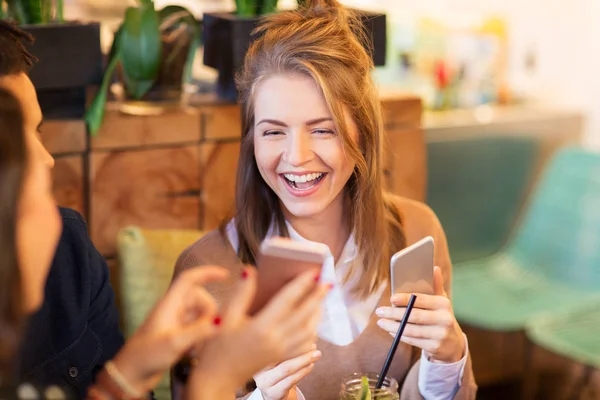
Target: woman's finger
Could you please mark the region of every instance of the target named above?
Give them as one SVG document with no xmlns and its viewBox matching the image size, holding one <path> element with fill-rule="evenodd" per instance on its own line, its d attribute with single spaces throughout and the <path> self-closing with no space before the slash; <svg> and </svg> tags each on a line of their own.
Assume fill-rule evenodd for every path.
<svg viewBox="0 0 600 400">
<path fill-rule="evenodd" d="M 453 320 L 452 314 L 438 311 L 413 308 L 409 317 L 408 322 L 413 324 L 426 325 L 440 325 L 444 326 L 452 324 Z M 378 317 L 399 321 L 403 320 L 406 308 L 402 307 L 381 307 L 375 311 Z"/>
<path fill-rule="evenodd" d="M 300 354 L 310 350 L 313 345 L 316 350 L 316 342 L 318 338 L 317 327 L 321 319 L 321 312 L 319 311 L 314 314 L 309 320 L 305 321 L 303 327 L 293 329 L 286 333 L 287 351 L 289 353 L 288 357 L 294 357 L 298 354 Z M 300 349 L 307 349 L 303 351 Z"/>
<path fill-rule="evenodd" d="M 433 277 L 433 281 L 434 295 L 439 296 L 447 297 L 444 287 L 444 282 L 442 272 L 440 267 L 436 266 L 437 267 L 434 267 Z"/>
<path fill-rule="evenodd" d="M 273 387 L 283 380 L 299 371 L 320 358 L 321 354 L 319 350 L 314 350 L 301 355 L 281 363 L 276 367 L 264 374 L 262 381 L 267 387 Z"/>
<path fill-rule="evenodd" d="M 316 342 L 315 335 L 305 335 L 295 337 L 290 341 L 287 347 L 287 357 L 292 358 L 298 357 L 306 353 L 316 350 Z"/>
<path fill-rule="evenodd" d="M 380 319 L 377 321 L 377 325 L 381 328 L 393 335 L 395 335 L 395 334 L 399 328 L 400 323 L 398 321 L 386 319 Z"/>
<path fill-rule="evenodd" d="M 329 290 L 329 286 L 325 285 L 319 285 L 319 287 L 304 300 L 303 303 L 299 304 L 295 311 L 282 322 L 287 325 L 287 330 L 290 331 L 313 329 L 313 326 L 307 326 L 307 321 L 314 321 L 315 316 L 320 316 L 321 304 Z"/>
<path fill-rule="evenodd" d="M 447 335 L 447 329 L 443 327 L 439 326 L 431 325 L 417 325 L 408 323 L 406 326 L 402 336 L 404 336 L 422 339 L 434 340 L 438 341 L 444 339 Z"/>
<path fill-rule="evenodd" d="M 451 304 L 450 300 L 446 297 L 442 296 L 428 295 L 422 294 L 417 294 L 417 296 L 414 307 L 419 309 L 432 310 L 447 310 L 451 309 Z M 397 307 L 405 307 L 408 305 L 411 295 L 406 293 L 397 293 L 392 295 L 390 300 L 392 304 Z"/>
<path fill-rule="evenodd" d="M 201 289 L 206 283 L 225 280 L 229 275 L 228 271 L 222 267 L 214 266 L 203 266 L 185 270 L 175 278 L 167 292 L 161 301 L 156 305 L 169 308 L 176 307 L 176 304 L 181 304 L 184 299 L 189 296 L 189 291 Z"/>
<path fill-rule="evenodd" d="M 200 318 L 214 318 L 217 312 L 217 305 L 215 300 L 207 291 L 200 287 L 201 288 L 193 288 L 187 292 L 187 296 L 183 299 L 184 303 L 182 311 L 182 324 L 188 324 L 193 322 Z M 176 315 L 180 310 L 175 309 L 171 310 L 163 310 L 166 312 L 172 312 Z"/>
<path fill-rule="evenodd" d="M 278 383 L 272 388 L 275 393 L 285 393 L 289 392 L 292 388 L 312 371 L 314 367 L 314 363 L 311 363 L 298 371 L 287 377 Z"/>
<path fill-rule="evenodd" d="M 212 318 L 204 318 L 193 323 L 187 326 L 180 331 L 176 331 L 171 334 L 171 346 L 175 354 L 173 354 L 177 357 L 172 360 L 175 361 L 180 357 L 204 342 L 211 337 L 217 332 L 217 327 L 214 323 Z"/>
<path fill-rule="evenodd" d="M 439 341 L 425 339 L 408 337 L 402 336 L 401 341 L 409 345 L 419 348 L 428 352 L 428 353 L 435 354 L 439 349 Z"/>
<path fill-rule="evenodd" d="M 257 320 L 261 321 L 266 318 L 271 319 L 271 318 L 278 319 L 281 317 L 287 317 L 290 309 L 294 308 L 297 304 L 317 287 L 318 271 L 316 268 L 314 271 L 309 271 L 304 273 L 289 283 L 275 295 L 257 316 Z"/>
<path fill-rule="evenodd" d="M 236 326 L 242 319 L 246 317 L 254 299 L 256 292 L 256 270 L 252 267 L 246 267 L 242 270 L 240 280 L 236 286 L 234 293 L 230 300 L 224 316 L 224 327 Z"/>
<path fill-rule="evenodd" d="M 417 325 L 409 323 L 404 328 L 403 336 L 407 336 L 416 338 L 432 340 L 440 340 L 446 337 L 447 328 L 434 325 Z M 400 323 L 394 320 L 381 319 L 376 322 L 380 327 L 389 332 L 390 334 L 395 335 L 399 327 Z"/>
</svg>

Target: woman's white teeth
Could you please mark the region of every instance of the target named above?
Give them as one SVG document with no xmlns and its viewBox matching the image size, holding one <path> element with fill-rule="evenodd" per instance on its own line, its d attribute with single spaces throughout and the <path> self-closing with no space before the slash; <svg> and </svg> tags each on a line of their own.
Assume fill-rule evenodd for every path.
<svg viewBox="0 0 600 400">
<path fill-rule="evenodd" d="M 285 178 L 289 180 L 289 181 L 303 183 L 312 181 L 319 178 L 324 174 L 322 173 L 313 173 L 309 174 L 301 175 L 288 174 L 284 174 Z"/>
</svg>

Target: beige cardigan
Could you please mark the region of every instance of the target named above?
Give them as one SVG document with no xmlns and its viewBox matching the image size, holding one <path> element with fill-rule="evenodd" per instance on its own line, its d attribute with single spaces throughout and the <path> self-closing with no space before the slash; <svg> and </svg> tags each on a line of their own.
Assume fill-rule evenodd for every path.
<svg viewBox="0 0 600 400">
<path fill-rule="evenodd" d="M 368 326 L 352 343 L 346 346 L 337 346 L 319 338 L 317 345 L 323 356 L 316 364 L 313 371 L 297 385 L 308 400 L 338 400 L 342 379 L 347 375 L 357 372 L 378 372 L 381 367 L 393 340 L 391 336 L 376 325 L 377 317 L 374 313 Z M 445 289 L 450 296 L 451 288 L 452 268 L 444 232 L 435 214 L 425 204 L 398 197 L 398 204 L 404 215 L 404 224 L 408 246 L 426 236 L 433 236 L 436 244 L 435 263 L 443 270 Z M 243 266 L 227 238 L 222 236 L 218 231 L 212 231 L 184 251 L 177 262 L 175 274 L 187 268 L 210 264 L 223 266 L 231 271 L 233 279 L 237 279 Z M 422 399 L 418 387 L 419 362 L 421 350 L 402 343 L 398 349 L 388 375 L 394 377 L 401 386 L 401 399 L 405 400 Z M 471 360 L 469 355 L 460 388 L 454 399 L 475 399 L 477 389 L 472 370 Z M 212 285 L 208 288 L 219 304 L 226 302 L 233 282 Z M 380 299 L 380 305 L 389 305 L 389 286 Z"/>
</svg>

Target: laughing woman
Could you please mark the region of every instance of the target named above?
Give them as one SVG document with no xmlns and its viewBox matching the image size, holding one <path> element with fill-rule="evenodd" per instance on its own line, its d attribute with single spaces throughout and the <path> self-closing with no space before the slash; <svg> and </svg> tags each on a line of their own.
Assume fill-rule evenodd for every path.
<svg viewBox="0 0 600 400">
<path fill-rule="evenodd" d="M 382 187 L 382 148 L 383 126 L 379 98 L 371 77 L 372 61 L 356 35 L 358 23 L 334 0 L 312 0 L 302 10 L 276 13 L 266 18 L 260 28 L 262 35 L 249 49 L 238 83 L 241 99 L 243 126 L 236 190 L 236 215 L 221 230 L 210 233 L 184 252 L 176 268 L 177 272 L 202 264 L 221 264 L 235 274 L 245 264 L 254 264 L 262 241 L 273 235 L 287 236 L 297 241 L 325 243 L 332 253 L 323 266 L 322 278 L 335 286 L 324 302 L 323 315 L 318 326 L 317 351 L 310 350 L 295 358 L 284 360 L 254 376 L 257 389 L 249 395 L 253 399 L 278 400 L 287 399 L 328 400 L 338 398 L 343 377 L 356 372 L 376 372 L 381 368 L 408 301 L 408 294 L 391 294 L 389 284 L 389 260 L 395 252 L 427 236 L 433 236 L 436 244 L 434 279 L 434 295 L 420 295 L 388 375 L 400 382 L 401 399 L 474 399 L 476 391 L 466 339 L 452 312 L 450 293 L 452 269 L 444 233 L 436 216 L 425 204 L 387 194 Z M 225 302 L 234 290 L 222 286 L 213 292 L 219 302 Z"/>
</svg>

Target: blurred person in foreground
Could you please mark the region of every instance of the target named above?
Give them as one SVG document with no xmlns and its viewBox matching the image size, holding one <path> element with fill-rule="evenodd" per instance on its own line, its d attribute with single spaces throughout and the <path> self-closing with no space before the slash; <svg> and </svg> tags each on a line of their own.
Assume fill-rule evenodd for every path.
<svg viewBox="0 0 600 400">
<path fill-rule="evenodd" d="M 197 360 L 185 395 L 186 399 L 234 399 L 235 389 L 255 373 L 278 359 L 293 354 L 297 345 L 303 345 L 294 334 L 318 313 L 321 302 L 328 288 L 316 282 L 315 272 L 306 273 L 290 283 L 254 318 L 248 317 L 247 311 L 253 300 L 256 288 L 255 273 L 246 269 L 237 280 L 235 302 L 219 317 L 215 300 L 204 288 L 205 283 L 226 280 L 229 274 L 223 267 L 209 266 L 180 274 L 163 298 L 158 302 L 142 325 L 113 358 L 107 360 L 83 395 L 72 393 L 70 386 L 59 379 L 42 384 L 23 379 L 14 367 L 20 360 L 19 347 L 23 344 L 25 328 L 44 303 L 45 289 L 53 256 L 60 239 L 62 220 L 52 194 L 50 172 L 43 160 L 31 154 L 35 149 L 25 131 L 25 118 L 20 102 L 13 93 L 0 88 L 0 237 L 0 250 L 3 256 L 0 265 L 0 398 L 65 399 L 73 397 L 97 400 L 146 398 L 165 372 L 187 353 L 194 352 Z M 289 317 L 295 311 L 297 317 Z"/>
</svg>

